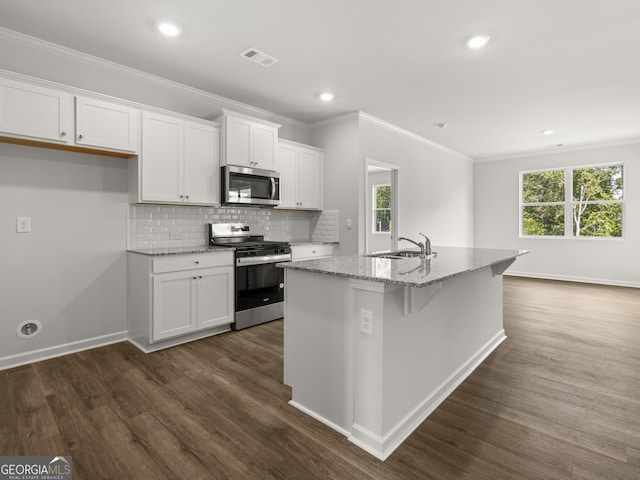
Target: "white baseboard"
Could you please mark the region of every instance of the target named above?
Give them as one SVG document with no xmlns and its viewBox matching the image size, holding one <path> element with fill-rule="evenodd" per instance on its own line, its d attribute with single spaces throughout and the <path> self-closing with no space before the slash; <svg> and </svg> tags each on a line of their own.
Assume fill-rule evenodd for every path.
<svg viewBox="0 0 640 480">
<path fill-rule="evenodd" d="M 132 338 L 128 338 L 128 341 L 137 348 L 145 353 L 150 353 L 168 348 L 185 343 L 206 338 L 215 335 L 231 331 L 230 325 L 222 325 L 222 326 L 201 332 L 197 332 L 187 335 L 180 336 L 172 339 L 162 341 L 154 344 L 142 343 L 137 340 Z"/>
<path fill-rule="evenodd" d="M 334 423 L 320 415 L 298 403 L 293 400 L 289 400 L 288 404 L 301 411 L 307 415 L 315 419 L 331 428 L 346 437 L 350 437 L 350 431 L 346 430 Z"/>
<path fill-rule="evenodd" d="M 379 436 L 356 424 L 353 425 L 351 433 L 347 439 L 382 461 L 386 460 L 402 443 L 480 364 L 507 338 L 503 328 L 475 354 L 426 398 L 411 412 L 383 437 Z"/>
<path fill-rule="evenodd" d="M 524 277 L 540 279 L 563 281 L 571 282 L 584 283 L 597 284 L 615 286 L 636 288 L 640 288 L 640 282 L 631 282 L 606 279 L 579 277 L 561 275 L 551 274 L 524 272 L 512 271 L 510 270 L 504 273 L 505 276 Z"/>
<path fill-rule="evenodd" d="M 128 339 L 128 335 L 127 330 L 115 333 L 55 346 L 0 358 L 0 370 L 3 370 L 16 367 L 23 365 L 82 351 L 124 341 Z"/>
</svg>

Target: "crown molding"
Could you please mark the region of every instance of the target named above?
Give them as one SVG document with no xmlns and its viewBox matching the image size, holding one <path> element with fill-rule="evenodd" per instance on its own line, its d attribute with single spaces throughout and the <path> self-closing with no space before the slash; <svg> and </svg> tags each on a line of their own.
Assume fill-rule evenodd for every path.
<svg viewBox="0 0 640 480">
<path fill-rule="evenodd" d="M 475 162 L 480 163 L 507 160 L 513 160 L 521 158 L 564 154 L 562 153 L 621 146 L 640 143 L 640 135 L 638 136 L 624 137 L 608 141 L 596 142 L 586 142 L 569 146 L 565 146 L 561 148 L 551 148 L 531 150 L 526 152 L 506 154 L 502 155 L 475 158 Z"/>
<path fill-rule="evenodd" d="M 161 77 L 98 57 L 11 30 L 0 26 L 0 40 L 16 44 L 62 57 L 68 58 L 92 67 L 101 69 L 146 82 L 193 96 L 217 102 L 228 108 L 245 114 L 259 117 L 265 120 L 270 120 L 280 124 L 292 125 L 309 130 L 309 125 L 302 121 L 281 115 L 238 101 Z"/>
<path fill-rule="evenodd" d="M 325 127 L 331 125 L 359 119 L 360 112 L 354 111 L 355 112 L 350 112 L 331 117 L 326 119 L 315 122 L 308 125 L 311 131 L 312 130 Z"/>
<path fill-rule="evenodd" d="M 448 154 L 452 154 L 472 163 L 474 159 L 468 156 L 432 141 L 410 131 L 361 111 L 356 111 L 343 114 L 313 123 L 309 125 L 311 130 L 324 127 L 331 125 L 353 120 L 360 120 L 365 121 L 388 130 L 442 151 Z"/>
<path fill-rule="evenodd" d="M 359 118 L 370 123 L 406 137 L 413 140 L 437 149 L 445 153 L 454 155 L 469 162 L 474 162 L 474 159 L 466 155 L 444 146 L 415 133 L 364 112 L 359 112 Z"/>
</svg>

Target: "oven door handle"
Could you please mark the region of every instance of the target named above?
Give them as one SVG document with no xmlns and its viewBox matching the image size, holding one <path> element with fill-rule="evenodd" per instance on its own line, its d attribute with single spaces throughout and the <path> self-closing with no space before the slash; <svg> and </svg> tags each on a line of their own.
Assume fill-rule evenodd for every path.
<svg viewBox="0 0 640 480">
<path fill-rule="evenodd" d="M 291 254 L 284 254 L 280 255 L 273 255 L 257 257 L 242 257 L 236 259 L 236 266 L 244 266 L 264 264 L 285 262 L 291 260 Z"/>
</svg>

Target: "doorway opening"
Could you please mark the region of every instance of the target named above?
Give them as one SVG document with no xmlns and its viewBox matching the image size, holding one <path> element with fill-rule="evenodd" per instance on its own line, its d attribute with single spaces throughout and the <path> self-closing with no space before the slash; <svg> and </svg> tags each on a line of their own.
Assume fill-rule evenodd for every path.
<svg viewBox="0 0 640 480">
<path fill-rule="evenodd" d="M 384 251 L 395 250 L 397 245 L 396 234 L 398 230 L 398 167 L 369 159 L 365 159 L 366 176 L 365 201 L 365 253 L 371 253 Z"/>
</svg>

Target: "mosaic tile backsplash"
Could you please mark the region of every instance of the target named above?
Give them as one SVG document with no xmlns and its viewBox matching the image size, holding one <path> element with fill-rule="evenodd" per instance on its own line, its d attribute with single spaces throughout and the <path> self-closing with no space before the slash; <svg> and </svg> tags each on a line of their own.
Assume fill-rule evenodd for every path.
<svg viewBox="0 0 640 480">
<path fill-rule="evenodd" d="M 278 210 L 261 208 L 164 206 L 134 204 L 129 207 L 128 249 L 138 249 L 176 247 L 194 247 L 207 245 L 207 223 L 212 222 L 228 223 L 233 222 L 249 223 L 255 233 L 262 233 L 267 240 L 296 241 L 309 241 L 338 242 L 338 211 L 309 212 L 305 211 Z"/>
</svg>

